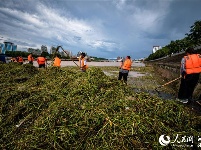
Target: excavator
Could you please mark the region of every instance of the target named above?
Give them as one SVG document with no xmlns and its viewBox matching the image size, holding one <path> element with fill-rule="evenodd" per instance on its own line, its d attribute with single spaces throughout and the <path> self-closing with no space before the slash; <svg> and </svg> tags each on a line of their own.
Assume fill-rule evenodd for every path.
<svg viewBox="0 0 201 150">
<path fill-rule="evenodd" d="M 64 50 L 62 46 L 57 46 L 56 50 L 53 56 L 54 59 L 54 57 L 59 50 L 61 48 L 63 52 L 67 54 L 68 55 L 65 50 Z M 80 66 L 76 63 L 75 62 L 73 59 L 72 60 L 75 64 L 76 66 L 80 68 Z"/>
</svg>

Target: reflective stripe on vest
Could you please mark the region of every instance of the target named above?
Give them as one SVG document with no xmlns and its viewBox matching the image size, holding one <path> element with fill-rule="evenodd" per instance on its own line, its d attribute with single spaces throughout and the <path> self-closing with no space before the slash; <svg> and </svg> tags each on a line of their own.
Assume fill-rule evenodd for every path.
<svg viewBox="0 0 201 150">
<path fill-rule="evenodd" d="M 186 75 L 187 74 L 200 73 L 201 71 L 201 56 L 198 54 L 191 54 L 193 55 L 184 56 L 185 62 Z"/>
</svg>

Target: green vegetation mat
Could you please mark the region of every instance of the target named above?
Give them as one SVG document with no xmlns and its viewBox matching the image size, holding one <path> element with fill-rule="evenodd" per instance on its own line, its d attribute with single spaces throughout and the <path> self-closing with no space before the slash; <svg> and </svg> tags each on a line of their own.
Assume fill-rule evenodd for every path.
<svg viewBox="0 0 201 150">
<path fill-rule="evenodd" d="M 132 89 L 116 79 L 105 75 L 100 68 L 89 68 L 85 74 L 75 67 L 68 67 L 60 69 L 54 68 L 49 68 L 40 70 L 30 65 L 20 65 L 13 63 L 8 64 L 0 64 L 0 144 L 1 149 L 136 149 L 145 148 L 150 149 L 163 148 L 158 141 L 159 136 L 163 134 L 175 136 L 177 133 L 185 135 L 201 136 L 201 118 L 197 116 L 187 108 L 173 101 L 164 101 L 156 97 L 151 96 L 146 93 L 135 93 Z M 169 149 L 174 146 L 170 144 L 165 147 Z"/>
</svg>

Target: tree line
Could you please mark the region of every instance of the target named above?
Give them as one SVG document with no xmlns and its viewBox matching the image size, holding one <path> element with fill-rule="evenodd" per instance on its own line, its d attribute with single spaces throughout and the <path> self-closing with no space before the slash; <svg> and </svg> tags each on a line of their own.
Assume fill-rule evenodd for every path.
<svg viewBox="0 0 201 150">
<path fill-rule="evenodd" d="M 147 61 L 156 59 L 161 58 L 167 56 L 171 56 L 171 54 L 178 53 L 184 51 L 188 47 L 194 47 L 200 44 L 201 44 L 201 20 L 197 21 L 195 21 L 195 22 L 190 28 L 190 29 L 189 33 L 184 34 L 187 36 L 182 39 L 173 41 L 172 41 L 167 45 L 163 47 L 159 50 L 154 53 L 150 54 L 146 59 Z"/>
</svg>

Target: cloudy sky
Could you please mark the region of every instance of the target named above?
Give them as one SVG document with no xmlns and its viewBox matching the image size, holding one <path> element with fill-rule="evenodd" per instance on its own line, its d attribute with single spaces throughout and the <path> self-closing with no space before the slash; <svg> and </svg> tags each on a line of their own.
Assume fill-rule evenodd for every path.
<svg viewBox="0 0 201 150">
<path fill-rule="evenodd" d="M 42 44 L 47 46 L 49 51 L 51 46 L 61 45 L 65 50 L 71 50 L 75 54 L 79 51 L 85 51 L 91 56 L 110 58 L 114 58 L 121 55 L 123 57 L 129 55 L 133 58 L 138 58 L 147 57 L 152 51 L 152 47 L 155 45 L 164 46 L 170 43 L 170 41 L 184 38 L 186 33 L 188 33 L 192 24 L 197 20 L 201 20 L 201 0 L 1 0 L 0 5 L 0 43 L 7 41 L 11 41 L 18 45 L 18 50 L 26 50 L 30 47 L 35 48 L 40 48 Z"/>
</svg>

